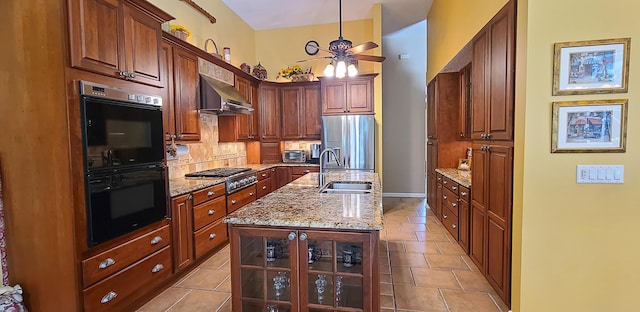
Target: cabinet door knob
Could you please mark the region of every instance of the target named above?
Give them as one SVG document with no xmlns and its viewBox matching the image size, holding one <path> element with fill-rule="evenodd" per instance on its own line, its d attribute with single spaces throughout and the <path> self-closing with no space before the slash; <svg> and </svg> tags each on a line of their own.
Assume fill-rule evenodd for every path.
<svg viewBox="0 0 640 312">
<path fill-rule="evenodd" d="M 233 204 L 236 204 L 237 201 L 234 199 L 230 202 Z"/>
<path fill-rule="evenodd" d="M 452 207 L 456 207 L 458 205 L 455 203 L 451 203 Z"/>
<path fill-rule="evenodd" d="M 456 224 L 452 224 L 452 228 L 455 229 L 457 227 Z"/>
<path fill-rule="evenodd" d="M 457 186 L 452 186 L 452 190 L 457 190 Z"/>
<path fill-rule="evenodd" d="M 296 239 L 297 236 L 295 232 L 290 232 L 288 236 L 289 241 L 290 240 L 292 240 Z"/>
<path fill-rule="evenodd" d="M 300 240 L 304 241 L 305 240 L 307 239 L 307 235 L 306 233 L 302 233 L 301 235 L 300 233 Z"/>
<path fill-rule="evenodd" d="M 254 194 L 254 192 L 250 192 L 249 195 L 249 196 L 253 196 Z"/>
<path fill-rule="evenodd" d="M 262 189 L 265 190 L 267 189 L 267 186 L 265 185 L 263 185 Z"/>
<path fill-rule="evenodd" d="M 214 195 L 215 193 L 212 191 L 208 191 L 207 193 L 207 197 L 208 195 L 209 197 Z"/>
<path fill-rule="evenodd" d="M 128 75 L 128 72 L 124 71 L 119 71 L 118 74 L 120 77 L 125 77 L 125 79 Z"/>
<path fill-rule="evenodd" d="M 447 184 L 447 183 L 446 179 L 443 183 L 443 184 Z"/>
<path fill-rule="evenodd" d="M 466 192 L 462 191 L 461 194 L 462 196 L 466 196 L 468 194 Z"/>
<path fill-rule="evenodd" d="M 309 173 L 311 171 L 307 169 L 308 170 L 303 171 L 306 173 Z"/>
<path fill-rule="evenodd" d="M 443 195 L 443 199 L 445 199 L 446 201 L 447 197 L 446 195 L 445 195 Z"/>
<path fill-rule="evenodd" d="M 266 173 L 262 173 L 261 177 L 262 175 L 262 177 L 266 177 Z"/>
<path fill-rule="evenodd" d="M 492 137 L 492 134 L 486 134 L 486 138 L 489 139 Z"/>
<path fill-rule="evenodd" d="M 215 233 L 211 233 L 209 236 L 210 239 L 214 239 L 216 236 L 216 234 Z"/>
<path fill-rule="evenodd" d="M 161 236 L 156 236 L 150 241 L 151 245 L 154 245 L 159 243 L 163 240 Z"/>
<path fill-rule="evenodd" d="M 107 303 L 117 297 L 117 293 L 113 291 L 109 291 L 106 295 L 102 297 L 101 302 L 103 304 Z"/>
<path fill-rule="evenodd" d="M 136 76 L 136 74 L 134 73 L 128 73 L 127 77 L 131 79 L 134 79 Z"/>
<path fill-rule="evenodd" d="M 215 214 L 215 210 L 214 209 L 210 209 L 209 211 L 208 209 L 208 215 L 212 215 Z"/>
<path fill-rule="evenodd" d="M 115 264 L 115 260 L 111 258 L 104 259 L 106 260 L 101 261 L 98 267 L 100 268 L 98 269 L 104 269 Z"/>
<path fill-rule="evenodd" d="M 164 270 L 164 266 L 161 264 L 157 264 L 151 269 L 152 273 L 156 273 L 162 270 L 163 268 Z"/>
<path fill-rule="evenodd" d="M 447 215 L 445 214 L 443 214 L 443 219 L 447 219 Z"/>
</svg>

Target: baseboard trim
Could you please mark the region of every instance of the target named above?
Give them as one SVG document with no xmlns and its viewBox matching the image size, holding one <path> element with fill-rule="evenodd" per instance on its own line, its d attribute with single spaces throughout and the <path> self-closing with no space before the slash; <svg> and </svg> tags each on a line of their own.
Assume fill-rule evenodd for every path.
<svg viewBox="0 0 640 312">
<path fill-rule="evenodd" d="M 424 198 L 426 194 L 422 193 L 383 193 L 383 197 L 398 197 L 417 198 Z"/>
</svg>

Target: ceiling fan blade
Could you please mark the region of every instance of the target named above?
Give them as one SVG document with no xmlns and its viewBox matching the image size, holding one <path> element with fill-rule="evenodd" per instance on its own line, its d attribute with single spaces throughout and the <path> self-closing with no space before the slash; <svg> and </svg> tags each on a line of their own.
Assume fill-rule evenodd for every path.
<svg viewBox="0 0 640 312">
<path fill-rule="evenodd" d="M 354 55 L 355 59 L 361 61 L 366 61 L 381 62 L 385 60 L 387 58 L 382 56 L 363 55 Z"/>
<path fill-rule="evenodd" d="M 376 43 L 370 41 L 351 48 L 346 51 L 356 54 L 361 53 L 368 50 L 375 48 L 379 47 L 378 46 Z"/>
<path fill-rule="evenodd" d="M 308 59 L 295 61 L 298 63 L 300 63 L 310 61 L 324 59 L 330 59 L 334 57 L 331 56 L 327 56 L 323 57 L 312 58 Z"/>
</svg>

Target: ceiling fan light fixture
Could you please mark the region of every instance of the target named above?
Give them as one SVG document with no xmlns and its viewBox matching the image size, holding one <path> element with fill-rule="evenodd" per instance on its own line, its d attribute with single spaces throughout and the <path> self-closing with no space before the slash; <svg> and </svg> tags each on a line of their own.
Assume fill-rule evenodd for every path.
<svg viewBox="0 0 640 312">
<path fill-rule="evenodd" d="M 334 75 L 334 71 L 335 69 L 332 63 L 329 63 L 324 70 L 324 75 L 328 77 L 333 77 Z"/>
<path fill-rule="evenodd" d="M 358 71 L 355 65 L 354 64 L 350 64 L 347 68 L 348 76 L 350 77 L 354 77 L 358 75 Z"/>
<path fill-rule="evenodd" d="M 346 76 L 347 70 L 346 64 L 343 60 L 339 60 L 337 64 L 335 70 L 335 76 L 338 78 L 343 78 Z"/>
</svg>

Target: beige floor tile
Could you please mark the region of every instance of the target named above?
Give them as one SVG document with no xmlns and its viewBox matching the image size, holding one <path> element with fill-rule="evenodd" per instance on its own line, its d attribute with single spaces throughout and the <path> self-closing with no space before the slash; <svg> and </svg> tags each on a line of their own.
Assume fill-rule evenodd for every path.
<svg viewBox="0 0 640 312">
<path fill-rule="evenodd" d="M 425 224 L 426 222 L 426 217 L 416 216 L 412 216 L 414 217 L 409 217 L 409 223 L 418 223 Z"/>
<path fill-rule="evenodd" d="M 456 242 L 436 242 L 436 244 L 441 253 L 445 255 L 464 255 L 467 254 L 463 251 L 461 246 Z"/>
<path fill-rule="evenodd" d="M 391 274 L 380 274 L 380 282 L 383 283 L 392 283 L 392 281 Z"/>
<path fill-rule="evenodd" d="M 400 252 L 405 252 L 405 249 L 402 241 L 389 241 L 388 244 L 388 249 L 389 251 Z"/>
<path fill-rule="evenodd" d="M 425 224 L 415 223 L 403 223 L 405 224 L 400 224 L 400 225 L 397 230 L 399 231 L 406 232 L 423 232 L 427 231 L 427 227 Z"/>
<path fill-rule="evenodd" d="M 386 309 L 382 308 L 381 307 L 380 312 L 395 312 L 395 310 L 393 309 Z"/>
<path fill-rule="evenodd" d="M 228 262 L 230 258 L 228 254 L 222 253 L 217 253 L 211 257 L 198 266 L 201 268 L 218 269 L 220 268 Z"/>
<path fill-rule="evenodd" d="M 393 284 L 395 285 L 402 284 L 415 285 L 410 267 L 406 267 L 392 266 L 391 270 L 392 272 L 392 276 Z"/>
<path fill-rule="evenodd" d="M 419 287 L 408 285 L 395 285 L 396 305 L 398 309 L 421 311 L 439 311 L 446 312 L 447 309 L 437 288 L 431 288 Z"/>
<path fill-rule="evenodd" d="M 192 290 L 188 289 L 170 287 L 161 293 L 138 310 L 138 312 L 164 312 L 179 301 Z"/>
<path fill-rule="evenodd" d="M 469 270 L 469 268 L 463 260 L 461 256 L 449 255 L 441 255 L 425 254 L 426 258 L 430 268 L 434 269 L 449 270 Z"/>
<path fill-rule="evenodd" d="M 228 292 L 231 293 L 231 280 L 230 276 L 222 282 L 216 289 L 216 291 L 224 292 Z"/>
<path fill-rule="evenodd" d="M 451 242 L 445 233 L 423 232 L 416 232 L 416 235 L 418 239 L 418 241 L 434 241 Z"/>
<path fill-rule="evenodd" d="M 468 291 L 478 291 L 490 292 L 494 291 L 486 279 L 480 272 L 468 271 L 452 271 L 457 278 L 461 285 L 463 290 Z"/>
<path fill-rule="evenodd" d="M 213 290 L 217 288 L 229 275 L 229 273 L 224 271 L 209 269 L 199 269 L 193 274 L 192 274 L 177 285 L 179 287 L 184 287 L 196 289 L 204 289 Z"/>
<path fill-rule="evenodd" d="M 427 231 L 431 233 L 447 233 L 447 231 L 441 224 L 437 224 L 433 223 L 431 224 L 427 224 Z"/>
<path fill-rule="evenodd" d="M 451 271 L 437 270 L 430 269 L 426 268 L 411 268 L 412 273 L 414 277 L 415 283 L 416 286 L 431 287 L 435 288 L 448 289 L 461 289 L 460 285 Z"/>
<path fill-rule="evenodd" d="M 390 242 L 393 241 L 416 241 L 418 240 L 416 235 L 415 233 L 417 232 L 410 231 L 406 232 L 398 231 L 387 231 L 387 238 Z M 425 232 L 420 232 L 423 233 Z"/>
<path fill-rule="evenodd" d="M 381 295 L 380 298 L 380 304 L 381 308 L 395 309 L 394 303 L 394 299 L 393 296 L 389 295 Z"/>
<path fill-rule="evenodd" d="M 428 265 L 425 259 L 424 254 L 418 253 L 408 253 L 394 252 L 390 252 L 390 261 L 392 267 L 397 266 L 425 267 L 429 266 Z"/>
<path fill-rule="evenodd" d="M 441 254 L 439 249 L 437 247 L 436 242 L 426 241 L 419 241 L 417 242 L 404 242 L 405 248 L 407 252 L 418 253 L 437 254 Z"/>
<path fill-rule="evenodd" d="M 470 257 L 466 255 L 461 256 L 471 271 L 475 271 L 479 272 L 480 271 L 476 265 Z"/>
<path fill-rule="evenodd" d="M 216 311 L 230 298 L 230 294 L 226 293 L 202 290 L 194 290 L 168 311 L 173 312 L 183 312 L 206 311 Z"/>
<path fill-rule="evenodd" d="M 380 284 L 380 289 L 381 295 L 393 295 L 393 284 L 381 283 Z"/>
<path fill-rule="evenodd" d="M 502 312 L 506 312 L 510 311 L 509 307 L 505 304 L 503 300 L 496 294 L 492 292 L 490 292 L 489 295 L 494 301 Z"/>
<path fill-rule="evenodd" d="M 498 307 L 491 298 L 488 293 L 482 292 L 468 292 L 456 290 L 441 290 L 450 312 L 466 312 L 470 311 L 479 312 L 500 312 Z"/>
<path fill-rule="evenodd" d="M 232 304 L 231 299 L 229 299 L 215 312 L 232 312 Z"/>
</svg>

